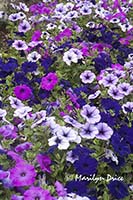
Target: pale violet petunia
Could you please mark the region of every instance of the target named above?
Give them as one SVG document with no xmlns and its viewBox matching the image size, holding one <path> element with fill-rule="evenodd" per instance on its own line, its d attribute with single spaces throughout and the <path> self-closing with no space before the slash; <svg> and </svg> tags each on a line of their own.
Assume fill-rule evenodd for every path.
<svg viewBox="0 0 133 200">
<path fill-rule="evenodd" d="M 98 129 L 97 128 L 94 124 L 87 123 L 83 125 L 79 133 L 82 138 L 91 139 L 95 138 L 95 137 L 98 133 Z"/>
<path fill-rule="evenodd" d="M 85 70 L 87 71 L 82 72 L 80 76 L 81 81 L 86 84 L 88 83 L 92 83 L 96 77 L 94 73 L 89 70 Z"/>
<path fill-rule="evenodd" d="M 28 49 L 28 47 L 25 41 L 19 40 L 15 40 L 12 45 L 12 48 L 13 46 L 16 50 L 20 50 L 19 51 Z"/>
<path fill-rule="evenodd" d="M 31 29 L 31 25 L 30 24 L 27 20 L 24 20 L 21 22 L 20 23 L 18 26 L 18 31 L 21 32 L 25 33 Z"/>
<path fill-rule="evenodd" d="M 94 124 L 100 121 L 101 118 L 100 113 L 100 111 L 94 106 L 87 105 L 83 106 L 83 107 L 81 111 L 81 116 L 85 119 L 86 119 L 88 123 L 90 123 Z"/>
<path fill-rule="evenodd" d="M 66 115 L 63 117 L 65 122 L 72 125 L 73 127 L 78 128 L 82 127 L 82 124 L 77 121 L 68 115 Z"/>
<path fill-rule="evenodd" d="M 115 86 L 111 86 L 108 91 L 108 93 L 113 99 L 118 100 L 123 99 L 124 95 L 121 93 L 120 93 L 119 89 Z"/>
<path fill-rule="evenodd" d="M 133 86 L 128 83 L 124 82 L 122 83 L 121 83 L 117 86 L 120 92 L 121 93 L 126 96 L 130 94 L 133 90 Z"/>
<path fill-rule="evenodd" d="M 107 125 L 109 124 L 104 123 L 100 122 L 102 123 L 98 123 L 96 126 L 98 130 L 98 134 L 96 136 L 97 139 L 105 140 L 109 140 L 113 134 L 113 132 L 112 128 Z"/>
<path fill-rule="evenodd" d="M 113 85 L 116 85 L 118 81 L 118 79 L 115 75 L 111 74 L 107 74 L 109 75 L 103 77 L 103 79 L 99 82 L 101 83 L 105 86 L 103 87 L 109 87 Z"/>
<path fill-rule="evenodd" d="M 126 103 L 122 105 L 122 110 L 125 114 L 129 113 L 133 113 L 133 102 L 126 102 Z"/>
<path fill-rule="evenodd" d="M 74 154 L 73 154 L 72 150 L 70 151 L 68 151 L 66 155 L 66 159 L 67 161 L 72 163 L 73 164 L 77 159 L 78 161 L 78 156 Z"/>
</svg>

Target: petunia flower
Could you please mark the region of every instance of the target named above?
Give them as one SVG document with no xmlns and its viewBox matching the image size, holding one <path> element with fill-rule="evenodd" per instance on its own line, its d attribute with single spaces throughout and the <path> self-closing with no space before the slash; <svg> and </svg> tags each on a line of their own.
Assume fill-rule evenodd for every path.
<svg viewBox="0 0 133 200">
<path fill-rule="evenodd" d="M 99 110 L 94 106 L 85 105 L 85 107 L 84 105 L 81 111 L 81 115 L 85 120 L 86 118 L 87 122 L 94 124 L 100 121 L 101 118 Z"/>
<path fill-rule="evenodd" d="M 25 20 L 24 20 L 21 22 L 20 23 L 18 27 L 18 31 L 21 32 L 25 33 L 31 29 L 31 26 L 29 22 Z"/>
<path fill-rule="evenodd" d="M 41 57 L 41 56 L 38 52 L 34 51 L 33 52 L 28 54 L 27 59 L 29 62 L 37 62 Z"/>
<path fill-rule="evenodd" d="M 28 47 L 25 41 L 19 40 L 15 40 L 12 45 L 12 48 L 13 46 L 16 50 L 20 50 L 19 51 L 28 49 Z"/>
<path fill-rule="evenodd" d="M 78 59 L 77 55 L 73 52 L 72 53 L 69 49 L 69 51 L 65 52 L 63 56 L 63 60 L 66 64 L 70 66 L 71 64 L 71 62 L 77 63 L 78 61 Z"/>
<path fill-rule="evenodd" d="M 15 150 L 18 154 L 18 152 L 21 153 L 30 149 L 31 149 L 32 145 L 33 144 L 29 142 L 25 142 L 21 144 L 20 144 L 15 147 Z"/>
<path fill-rule="evenodd" d="M 46 172 L 51 173 L 50 164 L 51 166 L 51 160 L 49 156 L 41 154 L 38 154 L 36 158 L 38 163 L 39 163 L 40 167 L 43 172 Z"/>
<path fill-rule="evenodd" d="M 24 84 L 22 85 L 16 86 L 14 89 L 14 93 L 17 98 L 24 101 L 25 100 L 31 99 L 30 98 L 32 94 L 32 92 L 30 88 L 30 87 Z"/>
<path fill-rule="evenodd" d="M 9 98 L 10 102 L 11 107 L 16 109 L 24 106 L 25 105 L 21 102 L 22 101 L 14 97 L 10 96 L 9 97 L 8 100 Z"/>
<path fill-rule="evenodd" d="M 98 134 L 96 134 L 96 137 L 97 139 L 106 140 L 110 139 L 113 134 L 113 131 L 111 127 L 110 127 L 105 123 L 98 123 L 96 126 L 98 130 Z"/>
<path fill-rule="evenodd" d="M 58 181 L 56 181 L 54 185 L 55 185 L 56 189 L 56 191 L 59 197 L 60 196 L 65 197 L 67 195 L 66 188 L 64 188 L 62 184 Z"/>
<path fill-rule="evenodd" d="M 122 199 L 129 195 L 128 188 L 126 184 L 124 182 L 116 180 L 114 180 L 110 181 L 110 182 L 107 186 L 110 192 L 113 196 L 113 197 L 118 199 Z"/>
<path fill-rule="evenodd" d="M 58 82 L 58 78 L 56 74 L 52 72 L 50 72 L 47 76 L 43 77 L 41 81 L 41 88 L 49 91 L 53 89 Z"/>
<path fill-rule="evenodd" d="M 115 86 L 111 86 L 108 91 L 108 94 L 114 99 L 118 100 L 123 99 L 124 96 L 121 92 L 120 94 L 120 90 Z"/>
<path fill-rule="evenodd" d="M 24 200 L 30 200 L 28 199 L 33 200 L 53 200 L 53 198 L 48 190 L 45 190 L 40 187 L 37 187 L 33 186 L 31 187 L 27 190 L 24 192 Z"/>
<path fill-rule="evenodd" d="M 94 137 L 98 134 L 98 130 L 96 126 L 92 124 L 88 123 L 84 124 L 86 125 L 82 125 L 81 131 L 79 133 L 82 138 L 91 139 L 96 138 Z"/>
<path fill-rule="evenodd" d="M 6 139 L 13 139 L 17 138 L 17 131 L 16 127 L 11 124 L 7 125 L 3 125 L 1 128 L 0 126 L 0 135 L 1 135 Z"/>
<path fill-rule="evenodd" d="M 32 36 L 32 39 L 30 40 L 34 41 L 38 41 L 41 37 L 42 32 L 40 30 L 36 30 L 36 32 L 35 30 Z"/>
<path fill-rule="evenodd" d="M 87 84 L 88 83 L 92 83 L 96 77 L 94 73 L 93 73 L 89 70 L 84 71 L 82 74 L 81 72 L 80 79 L 81 79 L 83 83 Z"/>
<path fill-rule="evenodd" d="M 10 169 L 10 178 L 12 182 L 12 185 L 16 187 L 28 186 L 32 185 L 35 181 L 36 174 L 35 170 L 33 166 L 29 164 L 21 162 L 20 163 L 18 162 L 15 166 L 15 167 Z"/>
</svg>

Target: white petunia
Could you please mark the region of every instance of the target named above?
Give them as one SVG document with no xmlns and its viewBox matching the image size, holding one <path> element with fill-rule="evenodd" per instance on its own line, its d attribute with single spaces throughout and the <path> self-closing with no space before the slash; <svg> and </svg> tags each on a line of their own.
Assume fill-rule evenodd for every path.
<svg viewBox="0 0 133 200">
<path fill-rule="evenodd" d="M 32 108 L 28 106 L 23 106 L 25 107 L 21 107 L 15 110 L 14 115 L 14 117 L 18 117 L 22 119 L 25 119 L 28 114 L 28 113 L 32 111 Z"/>
<path fill-rule="evenodd" d="M 11 107 L 16 109 L 24 106 L 25 105 L 21 102 L 22 101 L 14 97 L 10 96 L 9 97 Z"/>
<path fill-rule="evenodd" d="M 63 60 L 66 64 L 70 66 L 72 62 L 77 63 L 78 61 L 78 56 L 73 52 L 68 51 L 64 53 Z"/>
<path fill-rule="evenodd" d="M 32 53 L 28 54 L 27 59 L 29 62 L 37 62 L 41 57 L 41 56 L 38 52 L 34 51 Z"/>
</svg>

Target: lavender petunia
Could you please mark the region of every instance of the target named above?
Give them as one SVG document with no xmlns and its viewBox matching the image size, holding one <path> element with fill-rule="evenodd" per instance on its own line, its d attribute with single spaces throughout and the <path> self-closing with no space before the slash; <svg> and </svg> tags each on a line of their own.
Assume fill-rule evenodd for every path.
<svg viewBox="0 0 133 200">
<path fill-rule="evenodd" d="M 121 93 L 120 93 L 119 89 L 115 86 L 111 86 L 108 91 L 108 94 L 114 99 L 118 100 L 123 99 L 124 95 Z"/>
<path fill-rule="evenodd" d="M 97 128 L 94 124 L 86 123 L 87 124 L 83 125 L 81 131 L 79 133 L 82 138 L 91 139 L 95 138 L 95 137 L 98 133 L 98 129 Z"/>
<path fill-rule="evenodd" d="M 122 109 L 125 114 L 130 113 L 132 113 L 133 111 L 133 102 L 126 102 L 126 103 L 122 105 Z"/>
<path fill-rule="evenodd" d="M 25 33 L 31 29 L 31 26 L 29 22 L 25 20 L 24 20 L 19 24 L 18 29 L 18 31 L 21 32 Z"/>
<path fill-rule="evenodd" d="M 54 185 L 55 185 L 56 189 L 56 191 L 59 197 L 60 196 L 65 197 L 67 194 L 66 190 L 68 189 L 64 188 L 62 184 L 58 181 L 56 181 Z"/>
<path fill-rule="evenodd" d="M 94 124 L 100 121 L 101 118 L 99 110 L 94 106 L 85 105 L 81 111 L 81 116 L 86 119 L 88 123 L 90 123 Z"/>
<path fill-rule="evenodd" d="M 132 86 L 128 83 L 122 82 L 124 83 L 120 83 L 118 86 L 118 88 L 120 92 L 121 93 L 126 96 L 130 94 L 133 90 L 133 86 Z"/>
<path fill-rule="evenodd" d="M 96 126 L 98 130 L 98 134 L 96 136 L 97 139 L 106 140 L 110 139 L 113 134 L 113 130 L 105 123 L 98 123 Z"/>
<path fill-rule="evenodd" d="M 24 50 L 28 49 L 28 47 L 25 41 L 19 40 L 15 40 L 12 45 L 12 47 L 13 47 L 17 50 L 21 50 L 19 51 Z"/>
<path fill-rule="evenodd" d="M 82 81 L 82 82 L 86 84 L 87 83 L 92 83 L 96 77 L 94 73 L 93 73 L 89 70 L 84 71 L 82 74 L 81 72 L 80 78 Z"/>
<path fill-rule="evenodd" d="M 10 14 L 8 18 L 9 20 L 14 22 L 15 21 L 19 20 L 20 17 L 18 13 L 12 13 L 14 14 Z"/>
<path fill-rule="evenodd" d="M 114 75 L 112 74 L 107 75 L 106 77 L 102 77 L 104 78 L 100 81 L 105 87 L 113 86 L 111 85 L 116 85 L 117 81 L 118 83 L 118 78 Z"/>
</svg>

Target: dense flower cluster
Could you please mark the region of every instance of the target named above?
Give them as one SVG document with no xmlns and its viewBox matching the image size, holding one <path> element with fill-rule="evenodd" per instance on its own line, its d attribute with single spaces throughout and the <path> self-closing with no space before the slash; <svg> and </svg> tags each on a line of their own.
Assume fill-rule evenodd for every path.
<svg viewBox="0 0 133 200">
<path fill-rule="evenodd" d="M 66 0 L 62 1 L 50 0 L 42 0 L 42 2 L 27 5 L 21 2 L 11 4 L 10 14 L 0 10 L 0 20 L 6 20 L 6 28 L 7 34 L 3 43 L 0 54 L 0 199 L 19 200 L 110 200 L 116 199 L 131 200 L 133 197 L 133 178 L 132 174 L 133 152 L 133 49 L 132 45 L 133 35 L 133 28 L 131 21 L 132 1 L 120 0 L 109 1 L 103 0 Z"/>
</svg>

